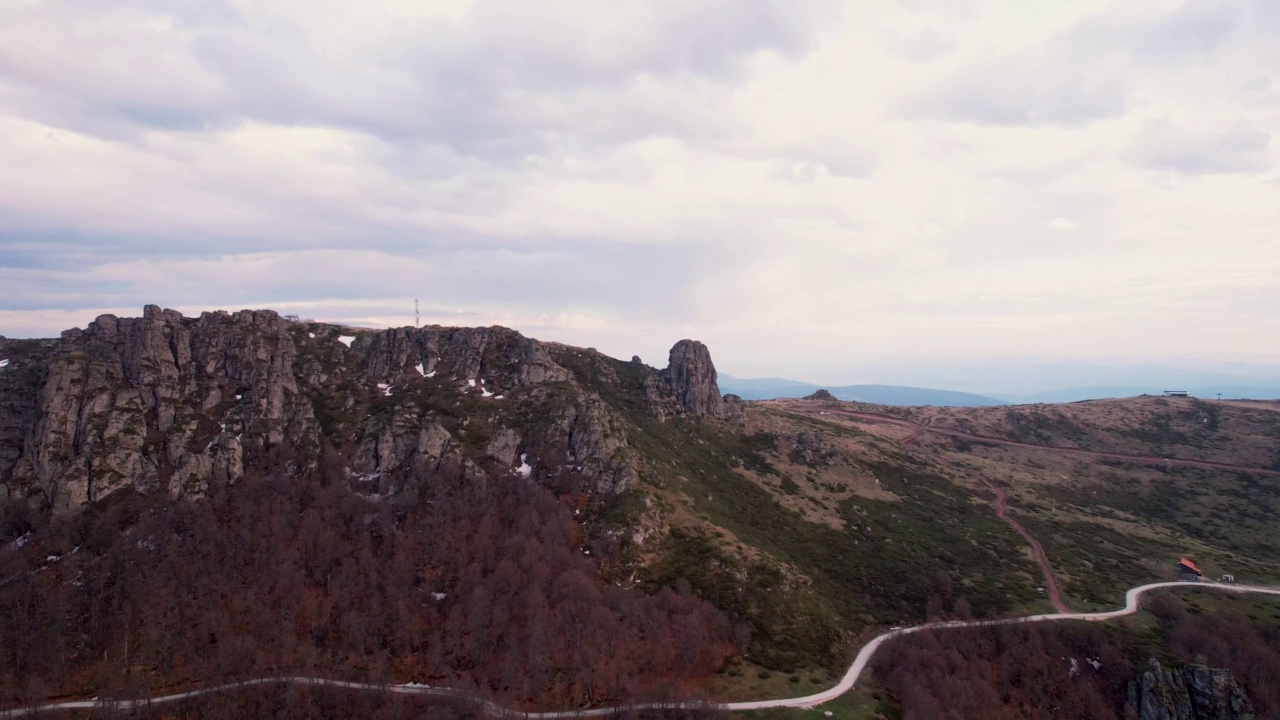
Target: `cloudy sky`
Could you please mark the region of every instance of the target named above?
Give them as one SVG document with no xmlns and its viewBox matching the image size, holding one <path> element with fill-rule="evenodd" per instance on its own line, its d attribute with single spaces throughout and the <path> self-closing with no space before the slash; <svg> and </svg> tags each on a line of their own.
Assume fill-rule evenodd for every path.
<svg viewBox="0 0 1280 720">
<path fill-rule="evenodd" d="M 901 0 L 896 3 L 813 0 L 331 2 L 323 0 L 0 0 L 0 335 L 50 335 L 106 312 L 135 315 L 146 302 L 184 310 L 266 306 L 320 319 L 379 326 L 412 324 L 415 297 L 427 323 L 502 325 L 662 366 L 668 346 L 683 336 L 705 340 L 721 368 L 737 375 L 781 374 L 827 381 L 875 381 L 842 371 L 873 359 L 1108 358 L 1137 362 L 1196 357 L 1280 363 L 1280 27 L 1280 4 L 1272 0 L 1004 0 Z"/>
</svg>

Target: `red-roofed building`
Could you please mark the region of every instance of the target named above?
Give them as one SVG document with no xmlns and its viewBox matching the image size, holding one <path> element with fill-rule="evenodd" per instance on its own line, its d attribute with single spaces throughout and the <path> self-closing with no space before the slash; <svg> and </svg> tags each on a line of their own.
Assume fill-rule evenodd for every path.
<svg viewBox="0 0 1280 720">
<path fill-rule="evenodd" d="M 1200 581 L 1203 577 L 1203 573 L 1190 561 L 1185 558 L 1181 558 L 1178 564 L 1178 568 L 1182 580 L 1187 581 Z"/>
</svg>

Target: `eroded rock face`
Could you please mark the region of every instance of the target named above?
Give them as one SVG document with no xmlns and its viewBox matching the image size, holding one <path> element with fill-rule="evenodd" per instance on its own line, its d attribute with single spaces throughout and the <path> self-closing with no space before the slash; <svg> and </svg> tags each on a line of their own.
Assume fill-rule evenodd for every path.
<svg viewBox="0 0 1280 720">
<path fill-rule="evenodd" d="M 0 478 L 10 494 L 34 495 L 63 513 L 129 486 L 142 494 L 165 490 L 176 496 L 201 493 L 217 472 L 232 482 L 243 472 L 244 449 L 239 440 L 247 429 L 257 437 L 256 451 L 287 442 L 301 446 L 318 444 L 309 405 L 299 395 L 292 367 L 294 348 L 286 322 L 273 312 L 207 313 L 196 319 L 183 318 L 178 312 L 148 305 L 140 319 L 101 315 L 83 331 L 66 332 L 46 365 L 34 420 L 22 437 L 20 453 L 10 472 Z"/>
<path fill-rule="evenodd" d="M 724 402 L 718 388 L 716 371 L 707 348 L 702 342 L 687 339 L 677 342 L 670 351 L 668 368 L 662 372 L 681 409 L 690 416 L 720 418 L 725 416 Z"/>
<path fill-rule="evenodd" d="M 175 311 L 148 305 L 140 318 L 99 317 L 84 330 L 68 330 L 58 341 L 1 341 L 0 402 L 0 499 L 18 497 L 65 514 L 126 488 L 145 494 L 164 492 L 176 498 L 201 496 L 215 483 L 233 483 L 250 468 L 305 475 L 319 471 L 322 463 L 342 463 L 341 474 L 365 491 L 388 492 L 418 473 L 449 463 L 471 476 L 515 474 L 537 481 L 575 473 L 598 493 L 620 493 L 638 484 L 640 463 L 627 438 L 628 421 L 600 395 L 622 392 L 615 362 L 593 351 L 542 343 L 505 328 L 406 328 L 366 331 L 287 319 L 271 311 L 210 312 L 190 319 Z M 655 418 L 729 418 L 742 414 L 741 403 L 726 403 L 719 395 L 714 367 L 705 345 L 685 339 L 672 348 L 669 368 L 660 373 L 633 360 L 625 381 Z"/>
<path fill-rule="evenodd" d="M 1163 668 L 1153 659 L 1149 661 L 1151 668 L 1137 680 L 1130 682 L 1128 689 L 1128 707 L 1142 720 L 1254 720 L 1255 714 L 1250 701 L 1228 670 L 1209 668 L 1203 665 L 1194 665 L 1174 670 Z"/>
</svg>

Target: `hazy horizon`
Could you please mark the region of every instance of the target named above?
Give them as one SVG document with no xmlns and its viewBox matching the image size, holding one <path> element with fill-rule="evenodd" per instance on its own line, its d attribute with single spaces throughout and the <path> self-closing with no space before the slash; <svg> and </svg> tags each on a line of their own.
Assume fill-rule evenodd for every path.
<svg viewBox="0 0 1280 720">
<path fill-rule="evenodd" d="M 709 347 L 720 374 L 743 380 L 774 378 L 829 387 L 856 385 L 895 385 L 965 392 L 996 397 L 1031 395 L 1050 391 L 1094 387 L 1144 387 L 1181 390 L 1184 386 L 1268 387 L 1280 389 L 1280 365 L 1262 361 L 1185 357 L 1164 358 L 1157 361 L 1107 356 L 1067 358 L 1026 355 L 976 357 L 878 356 L 845 359 L 813 358 L 803 362 L 746 361 L 742 358 L 724 354 L 713 343 Z M 608 342 L 593 342 L 588 332 L 569 340 L 549 334 L 540 335 L 515 327 L 536 339 L 571 342 L 625 360 L 638 353 L 643 361 L 658 368 L 666 366 L 668 347 L 679 339 L 660 340 L 643 353 L 634 347 L 613 346 Z M 8 337 L 55 337 L 68 327 L 85 327 L 93 318 L 81 319 L 53 333 L 0 333 Z M 141 309 L 119 309 L 113 313 L 123 317 L 141 315 Z M 193 316 L 211 308 L 175 308 Z M 412 327 L 412 316 L 405 321 L 387 327 Z M 290 314 L 291 309 L 267 308 Z M 337 322 L 316 317 L 319 322 Z M 246 308 L 221 308 L 232 311 Z"/>
</svg>

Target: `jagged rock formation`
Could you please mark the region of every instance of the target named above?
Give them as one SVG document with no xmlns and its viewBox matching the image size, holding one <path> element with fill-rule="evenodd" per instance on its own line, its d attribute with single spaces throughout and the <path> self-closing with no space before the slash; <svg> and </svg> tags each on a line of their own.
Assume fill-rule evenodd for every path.
<svg viewBox="0 0 1280 720">
<path fill-rule="evenodd" d="M 827 389 L 820 389 L 802 399 L 806 400 L 827 401 L 837 401 L 837 398 L 831 394 Z"/>
<path fill-rule="evenodd" d="M 670 351 L 668 368 L 662 373 L 684 413 L 696 417 L 708 416 L 715 418 L 725 418 L 724 401 L 718 388 L 716 371 L 707 348 L 702 342 L 686 339 L 678 342 Z"/>
<path fill-rule="evenodd" d="M 514 472 L 527 461 L 543 481 L 572 472 L 598 493 L 621 493 L 639 482 L 641 461 L 627 444 L 628 421 L 600 395 L 634 391 L 653 418 L 733 418 L 743 411 L 720 397 L 709 353 L 703 344 L 685 339 L 672 348 L 670 366 L 660 373 L 637 362 L 614 361 L 598 353 L 529 339 L 510 329 L 429 327 L 366 331 L 288 320 L 271 311 L 212 312 L 193 318 L 149 305 L 141 318 L 99 317 L 83 330 L 68 330 L 56 341 L 0 341 L 0 375 L 0 499 L 16 496 L 65 514 L 123 489 L 182 497 L 204 494 L 211 482 L 233 482 L 250 467 L 304 474 L 318 472 L 324 463 L 340 462 L 351 485 L 366 492 L 393 492 L 419 469 L 451 464 L 476 477 Z"/>
<path fill-rule="evenodd" d="M 1210 669 L 1203 665 L 1194 665 L 1174 670 L 1162 668 L 1156 660 L 1150 659 L 1151 669 L 1128 685 L 1128 715 L 1141 720 L 1254 720 L 1255 714 L 1251 703 L 1228 669 Z"/>
</svg>

